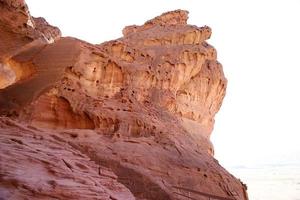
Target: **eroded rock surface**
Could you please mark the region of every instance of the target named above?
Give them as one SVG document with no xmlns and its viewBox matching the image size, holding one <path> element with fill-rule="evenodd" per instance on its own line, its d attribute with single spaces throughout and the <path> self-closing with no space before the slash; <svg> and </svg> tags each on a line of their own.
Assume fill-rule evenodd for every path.
<svg viewBox="0 0 300 200">
<path fill-rule="evenodd" d="M 1 134 L 0 139 L 1 144 L 0 149 L 0 159 L 1 163 L 0 180 L 0 195 L 2 199 L 80 199 L 135 199 L 131 192 L 123 185 L 118 182 L 117 177 L 110 169 L 94 162 L 89 157 L 70 145 L 62 138 L 54 132 L 48 131 L 45 135 L 43 130 L 25 126 L 16 123 L 8 119 L 1 118 L 0 125 Z"/>
<path fill-rule="evenodd" d="M 6 199 L 150 199 L 156 200 L 181 199 L 247 199 L 246 188 L 242 183 L 223 169 L 213 157 L 213 148 L 209 139 L 214 125 L 214 117 L 220 107 L 225 94 L 226 82 L 221 65 L 217 60 L 216 50 L 205 41 L 211 37 L 210 27 L 198 27 L 187 24 L 188 12 L 180 10 L 165 13 L 139 26 L 134 25 L 123 28 L 123 38 L 95 45 L 73 38 L 61 37 L 58 29 L 49 25 L 44 19 L 31 17 L 24 1 L 0 0 L 0 7 L 0 99 L 0 140 L 1 144 L 0 187 L 0 196 Z"/>
</svg>

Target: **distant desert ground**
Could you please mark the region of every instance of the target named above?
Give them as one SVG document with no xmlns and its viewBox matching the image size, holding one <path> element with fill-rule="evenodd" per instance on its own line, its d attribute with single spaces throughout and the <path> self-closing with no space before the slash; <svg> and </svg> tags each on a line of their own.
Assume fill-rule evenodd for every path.
<svg viewBox="0 0 300 200">
<path fill-rule="evenodd" d="M 249 199 L 254 200 L 300 200 L 300 164 L 296 165 L 279 165 L 256 167 L 251 168 L 243 167 L 236 167 L 228 170 L 243 181 L 247 183 Z"/>
</svg>

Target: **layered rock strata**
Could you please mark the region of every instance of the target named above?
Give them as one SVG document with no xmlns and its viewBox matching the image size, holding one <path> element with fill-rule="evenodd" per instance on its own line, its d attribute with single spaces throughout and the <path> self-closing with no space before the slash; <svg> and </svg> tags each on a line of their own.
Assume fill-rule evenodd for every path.
<svg viewBox="0 0 300 200">
<path fill-rule="evenodd" d="M 219 109 L 225 94 L 226 82 L 221 65 L 217 60 L 216 50 L 205 41 L 211 37 L 211 29 L 207 27 L 198 27 L 187 24 L 188 11 L 178 10 L 165 13 L 139 26 L 134 25 L 123 28 L 123 38 L 94 45 L 71 37 L 61 37 L 59 29 L 51 26 L 43 19 L 31 17 L 24 1 L 0 0 L 0 7 L 0 110 L 1 116 L 0 121 L 0 196 L 6 199 L 150 199 L 156 200 L 181 199 L 247 199 L 246 188 L 242 183 L 223 169 L 213 157 L 213 148 L 209 139 L 214 125 L 214 116 Z"/>
</svg>

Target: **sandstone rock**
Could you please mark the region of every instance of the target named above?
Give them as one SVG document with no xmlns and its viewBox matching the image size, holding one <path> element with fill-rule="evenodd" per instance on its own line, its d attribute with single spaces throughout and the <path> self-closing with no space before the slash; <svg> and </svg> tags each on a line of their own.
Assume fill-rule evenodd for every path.
<svg viewBox="0 0 300 200">
<path fill-rule="evenodd" d="M 13 154 L 2 157 L 0 170 L 1 174 L 0 193 L 11 199 L 33 198 L 86 199 L 208 199 L 206 198 L 247 200 L 246 188 L 242 183 L 223 169 L 213 157 L 213 148 L 209 139 L 214 125 L 214 117 L 220 107 L 225 94 L 226 82 L 221 65 L 217 60 L 216 50 L 205 41 L 211 36 L 211 30 L 208 26 L 198 27 L 187 24 L 188 12 L 180 10 L 165 13 L 139 26 L 130 26 L 123 28 L 123 38 L 94 45 L 72 38 L 61 38 L 59 29 L 51 26 L 43 19 L 31 17 L 23 1 L 7 1 L 1 0 L 0 39 L 0 86 L 1 140 L 1 155 L 12 150 Z M 38 176 L 33 176 L 31 170 L 36 168 Z M 49 169 L 60 173 L 50 174 Z M 13 15 L 17 20 L 10 20 Z M 62 185 L 59 189 L 55 185 Z M 24 174 L 18 173 L 25 170 Z"/>
<path fill-rule="evenodd" d="M 131 200 L 135 199 L 131 193 L 125 186 L 118 182 L 117 177 L 111 170 L 90 160 L 90 158 L 80 152 L 65 141 L 58 135 L 49 131 L 45 134 L 43 130 L 29 128 L 16 123 L 8 119 L 1 118 L 0 123 L 0 145 L 0 195 L 1 199 L 34 199 L 38 200 L 45 199 L 126 199 Z"/>
</svg>

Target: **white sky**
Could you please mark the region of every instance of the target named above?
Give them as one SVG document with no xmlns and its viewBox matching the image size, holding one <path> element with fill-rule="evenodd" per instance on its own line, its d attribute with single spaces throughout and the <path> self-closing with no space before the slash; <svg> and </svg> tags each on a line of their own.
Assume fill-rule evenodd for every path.
<svg viewBox="0 0 300 200">
<path fill-rule="evenodd" d="M 107 1 L 91 0 L 80 1 L 76 0 L 26 0 L 33 16 L 41 16 L 46 18 L 48 22 L 59 27 L 64 36 L 73 36 L 94 43 L 99 43 L 120 37 L 123 27 L 127 25 L 140 24 L 166 11 L 177 9 L 187 9 L 190 13 L 189 23 L 198 26 L 209 25 L 213 31 L 212 38 L 208 41 L 218 50 L 218 59 L 223 65 L 226 76 L 229 82 L 226 96 L 221 111 L 217 114 L 215 128 L 212 136 L 217 158 L 224 166 L 263 164 L 269 163 L 280 164 L 287 162 L 300 162 L 300 71 L 300 1 L 296 0 L 269 1 L 255 0 L 244 1 L 238 0 L 234 1 L 168 0 L 153 0 L 149 1 L 137 0 L 120 1 L 112 0 Z"/>
</svg>

